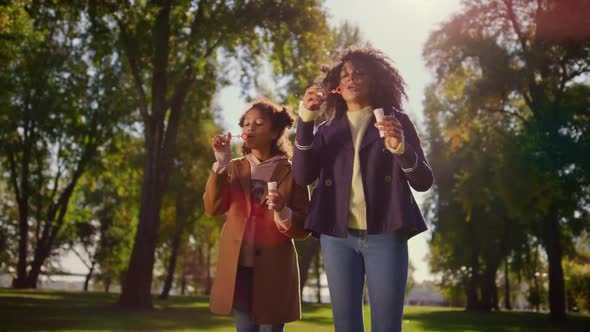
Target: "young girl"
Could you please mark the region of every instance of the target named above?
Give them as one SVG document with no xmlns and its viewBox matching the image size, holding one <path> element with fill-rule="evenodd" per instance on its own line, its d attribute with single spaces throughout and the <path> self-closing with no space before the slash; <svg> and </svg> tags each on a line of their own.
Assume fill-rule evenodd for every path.
<svg viewBox="0 0 590 332">
<path fill-rule="evenodd" d="M 308 89 L 301 104 L 293 162 L 294 177 L 298 184 L 307 185 L 317 180 L 305 226 L 320 238 L 331 300 L 336 331 L 363 331 L 362 301 L 365 278 L 368 284 L 372 331 L 400 331 L 408 266 L 407 238 L 426 230 L 425 223 L 410 190 L 410 186 L 418 191 L 427 191 L 433 183 L 433 175 L 425 156 L 415 129 L 408 116 L 401 111 L 405 83 L 392 63 L 382 52 L 374 49 L 349 48 L 337 55 L 333 66 L 324 69 L 324 74 L 318 81 L 318 86 Z M 314 129 L 314 121 L 321 107 L 329 120 Z M 381 107 L 387 115 L 377 123 L 372 111 Z"/>
<path fill-rule="evenodd" d="M 211 292 L 210 307 L 214 313 L 234 315 L 237 331 L 283 331 L 284 323 L 301 319 L 299 272 L 296 252 L 292 238 L 303 239 L 310 234 L 302 229 L 309 200 L 306 187 L 297 185 L 292 178 L 290 161 L 292 148 L 287 136 L 294 119 L 288 110 L 262 98 L 252 103 L 250 108 L 242 115 L 239 124 L 243 129 L 243 158 L 231 160 L 230 142 L 231 134 L 212 137 L 212 146 L 217 160 L 207 183 L 204 198 L 205 211 L 212 216 L 226 214 L 225 222 L 221 234 L 215 281 Z M 278 189 L 267 191 L 268 182 L 275 182 Z"/>
</svg>

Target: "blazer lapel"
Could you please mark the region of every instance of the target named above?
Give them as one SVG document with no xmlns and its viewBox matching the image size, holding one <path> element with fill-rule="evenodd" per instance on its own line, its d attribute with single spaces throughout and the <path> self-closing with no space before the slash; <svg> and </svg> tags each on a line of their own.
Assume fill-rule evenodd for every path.
<svg viewBox="0 0 590 332">
<path fill-rule="evenodd" d="M 376 122 L 374 117 L 371 117 L 371 119 L 366 130 L 360 146 L 359 151 L 370 145 L 372 143 L 380 138 L 379 130 L 373 126 Z"/>
<path fill-rule="evenodd" d="M 333 140 L 346 149 L 354 150 L 354 147 L 350 127 L 346 115 L 342 115 L 335 118 L 334 119 L 332 124 L 333 128 L 332 132 Z"/>
</svg>

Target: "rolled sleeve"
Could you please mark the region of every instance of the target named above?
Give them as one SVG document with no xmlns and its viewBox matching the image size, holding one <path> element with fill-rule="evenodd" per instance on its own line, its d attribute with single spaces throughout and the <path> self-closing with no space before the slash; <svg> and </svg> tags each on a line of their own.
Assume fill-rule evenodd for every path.
<svg viewBox="0 0 590 332">
<path fill-rule="evenodd" d="M 306 108 L 303 104 L 302 100 L 299 105 L 299 115 L 300 117 L 303 122 L 313 122 L 318 116 L 318 112 L 311 111 Z"/>
<path fill-rule="evenodd" d="M 212 171 L 217 174 L 220 174 L 226 171 L 230 164 L 228 163 L 226 163 L 214 162 L 212 166 Z"/>
<path fill-rule="evenodd" d="M 291 228 L 292 224 L 292 219 L 293 213 L 292 209 L 285 205 L 285 207 L 279 212 L 274 211 L 274 221 L 278 228 L 281 232 L 285 232 L 287 231 Z"/>
<path fill-rule="evenodd" d="M 427 191 L 433 184 L 434 178 L 432 170 L 424 154 L 418 135 L 414 126 L 406 114 L 400 114 L 399 118 L 404 130 L 404 152 L 401 154 L 396 154 L 395 157 L 399 160 L 399 164 L 407 179 L 411 187 L 417 191 Z"/>
<path fill-rule="evenodd" d="M 389 144 L 389 142 L 386 138 L 385 142 L 385 145 L 388 150 L 392 153 L 396 155 L 400 155 L 404 153 L 405 151 L 405 135 L 402 135 L 402 140 L 398 146 L 398 147 L 394 149 Z"/>
</svg>

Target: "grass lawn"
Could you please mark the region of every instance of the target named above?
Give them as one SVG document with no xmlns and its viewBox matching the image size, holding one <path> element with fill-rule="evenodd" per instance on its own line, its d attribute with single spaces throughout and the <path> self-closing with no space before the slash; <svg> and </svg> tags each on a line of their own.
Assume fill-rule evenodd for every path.
<svg viewBox="0 0 590 332">
<path fill-rule="evenodd" d="M 204 297 L 173 297 L 167 301 L 155 301 L 156 309 L 151 311 L 124 311 L 113 305 L 118 297 L 114 294 L 67 292 L 38 290 L 34 291 L 19 291 L 8 289 L 0 289 L 0 331 L 170 331 L 234 331 L 231 317 L 212 315 L 208 309 L 208 299 Z M 566 324 L 556 325 L 549 322 L 546 314 L 501 312 L 501 313 L 469 313 L 456 308 L 418 307 L 410 306 L 405 308 L 404 323 L 404 331 L 565 331 L 585 331 L 590 325 L 590 316 L 583 315 L 570 316 Z M 330 306 L 305 304 L 303 308 L 304 320 L 288 324 L 286 331 L 333 331 Z M 370 331 L 369 312 L 367 307 L 365 313 L 367 331 Z"/>
</svg>

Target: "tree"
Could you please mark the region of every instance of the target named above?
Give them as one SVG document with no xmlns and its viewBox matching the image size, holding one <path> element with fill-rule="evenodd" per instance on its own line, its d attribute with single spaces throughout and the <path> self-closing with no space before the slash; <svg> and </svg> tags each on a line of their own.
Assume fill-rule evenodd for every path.
<svg viewBox="0 0 590 332">
<path fill-rule="evenodd" d="M 498 294 L 496 282 L 497 271 L 502 261 L 512 255 L 519 255 L 528 248 L 529 236 L 525 226 L 526 222 L 509 211 L 509 202 L 516 198 L 508 196 L 514 193 L 514 178 L 522 177 L 526 169 L 522 168 L 523 173 L 515 172 L 521 166 L 510 158 L 512 152 L 517 153 L 515 138 L 504 120 L 496 115 L 486 118 L 470 116 L 474 106 L 469 100 L 469 88 L 464 79 L 464 71 L 459 71 L 439 86 L 433 85 L 427 91 L 425 102 L 425 111 L 431 162 L 437 173 L 437 181 L 432 196 L 427 202 L 429 218 L 433 225 L 430 261 L 432 271 L 443 273 L 442 286 L 451 290 L 459 288 L 464 289 L 467 309 L 482 310 L 498 309 Z"/>
<path fill-rule="evenodd" d="M 590 312 L 590 237 L 588 232 L 586 230 L 580 237 L 576 239 L 575 244 L 577 248 L 576 253 L 565 262 L 565 269 L 567 284 L 568 309 L 575 311 L 583 311 Z"/>
<path fill-rule="evenodd" d="M 221 227 L 221 220 L 217 217 L 210 217 L 203 214 L 196 222 L 192 224 L 186 233 L 189 234 L 188 239 L 183 246 L 182 254 L 178 258 L 179 271 L 180 276 L 176 288 L 181 294 L 185 294 L 190 291 L 191 293 L 203 295 L 210 295 L 214 277 L 214 270 L 217 254 L 219 235 Z"/>
<path fill-rule="evenodd" d="M 104 286 L 106 293 L 114 283 L 119 283 L 128 264 L 133 233 L 137 225 L 137 215 L 141 174 L 140 169 L 142 156 L 141 141 L 128 134 L 123 134 L 118 137 L 114 138 L 114 142 L 90 172 L 81 178 L 72 199 L 73 208 L 69 210 L 66 219 L 70 221 L 71 232 L 75 233 L 75 237 L 71 240 L 70 247 L 89 270 L 84 287 L 87 291 L 89 281 L 93 279 Z"/>
<path fill-rule="evenodd" d="M 496 114 L 510 120 L 509 127 L 519 131 L 527 158 L 532 161 L 540 178 L 549 179 L 551 194 L 547 206 L 541 206 L 532 222 L 538 225 L 540 240 L 547 254 L 549 265 L 549 299 L 552 319 L 565 320 L 565 296 L 562 264 L 564 237 L 582 221 L 577 215 L 587 213 L 587 208 L 580 204 L 587 193 L 588 181 L 588 159 L 582 151 L 588 151 L 588 141 L 579 137 L 588 131 L 587 120 L 582 110 L 587 109 L 587 98 L 576 98 L 581 91 L 589 91 L 583 78 L 590 70 L 590 32 L 587 26 L 590 4 L 587 0 L 547 1 L 475 0 L 464 2 L 464 9 L 431 35 L 424 52 L 429 66 L 435 69 L 440 83 L 464 70 L 464 80 L 469 83 L 466 90 L 473 92 L 467 96 L 472 106 L 471 117 L 489 117 Z M 529 208 L 534 202 L 527 202 Z"/>
<path fill-rule="evenodd" d="M 17 22 L 29 22 L 23 30 L 27 39 L 7 38 L 10 52 L 3 53 L 9 64 L 2 67 L 1 84 L 8 89 L 2 93 L 2 115 L 0 125 L 2 129 L 0 154 L 9 173 L 9 181 L 18 210 L 18 252 L 17 275 L 13 283 L 17 288 L 34 288 L 45 261 L 64 239 L 62 232 L 66 223 L 65 217 L 69 202 L 77 182 L 117 131 L 126 103 L 124 91 L 121 66 L 114 60 L 118 56 L 112 52 L 113 46 L 110 39 L 98 33 L 91 36 L 89 32 L 96 28 L 91 17 L 81 17 L 78 6 L 73 6 L 41 1 L 32 3 L 21 1 L 16 4 Z"/>
<path fill-rule="evenodd" d="M 185 110 L 187 98 L 201 87 L 195 85 L 198 79 L 205 76 L 208 66 L 214 66 L 214 74 L 222 73 L 216 62 L 217 56 L 236 57 L 244 70 L 241 82 L 248 87 L 262 57 L 269 54 L 273 57 L 277 73 L 289 73 L 297 80 L 296 67 L 316 58 L 319 51 L 324 49 L 322 36 L 326 33 L 325 17 L 317 1 L 242 1 L 213 3 L 205 1 L 175 3 L 169 0 L 154 1 L 131 3 L 112 2 L 99 5 L 91 1 L 92 9 L 103 13 L 102 24 L 115 22 L 120 44 L 125 53 L 125 65 L 133 77 L 137 106 L 142 118 L 145 143 L 145 157 L 140 216 L 130 263 L 119 302 L 122 306 L 150 308 L 151 304 L 150 291 L 163 195 L 171 173 L 175 152 L 176 138 L 181 117 Z"/>
<path fill-rule="evenodd" d="M 14 266 L 15 260 L 14 256 L 15 252 L 12 248 L 14 246 L 14 242 L 16 227 L 16 211 L 10 202 L 10 194 L 6 188 L 8 184 L 6 181 L 0 180 L 0 271 L 6 271 L 10 266 Z"/>
<path fill-rule="evenodd" d="M 172 197 L 174 212 L 170 228 L 171 232 L 161 232 L 160 236 L 169 242 L 169 260 L 166 265 L 166 275 L 163 289 L 160 295 L 160 299 L 166 299 L 172 287 L 177 266 L 177 259 L 181 250 L 185 247 L 188 239 L 189 231 L 194 230 L 195 224 L 204 214 L 203 201 L 204 189 L 214 160 L 209 141 L 211 137 L 222 130 L 213 123 L 212 116 L 207 110 L 211 101 L 210 97 L 201 96 L 201 98 L 195 98 L 195 104 L 190 104 L 194 107 L 188 111 L 188 120 L 183 122 L 180 126 L 177 147 L 178 154 L 175 159 L 175 166 L 170 183 L 169 193 Z M 198 105 L 200 101 L 204 105 Z M 195 128 L 199 128 L 198 132 Z"/>
<path fill-rule="evenodd" d="M 414 278 L 415 266 L 411 263 L 413 262 L 409 262 L 408 271 L 407 286 L 406 284 L 405 297 L 409 299 L 409 296 L 416 285 L 416 281 Z"/>
</svg>

